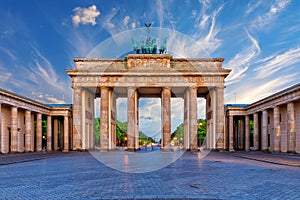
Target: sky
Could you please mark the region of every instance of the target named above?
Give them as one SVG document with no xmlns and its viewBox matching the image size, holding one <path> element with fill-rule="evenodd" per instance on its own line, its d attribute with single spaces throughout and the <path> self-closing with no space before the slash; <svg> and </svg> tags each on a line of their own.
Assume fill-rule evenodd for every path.
<svg viewBox="0 0 300 200">
<path fill-rule="evenodd" d="M 224 57 L 223 68 L 232 70 L 231 74 L 226 78 L 225 103 L 252 103 L 276 92 L 300 82 L 300 0 L 272 0 L 268 1 L 208 0 L 128 0 L 124 1 L 116 0 L 42 0 L 0 0 L 0 88 L 46 103 L 72 103 L 71 79 L 64 70 L 74 68 L 73 57 L 109 57 L 116 58 L 132 50 L 130 35 L 145 31 L 144 23 L 152 23 L 153 30 L 165 33 L 172 33 L 173 38 L 169 38 L 167 45 L 168 52 L 175 57 Z M 160 128 L 160 99 L 140 99 L 140 129 L 150 135 L 156 135 Z M 182 120 L 182 99 L 172 99 L 172 131 Z M 118 119 L 122 121 L 126 121 L 126 99 L 118 99 L 119 114 Z M 204 116 L 203 99 L 199 99 L 198 114 L 199 119 Z M 111 40 L 119 42 L 123 52 L 118 51 L 113 47 L 108 45 Z M 187 41 L 192 41 L 193 45 L 187 45 Z M 99 105 L 98 99 L 95 105 Z"/>
</svg>

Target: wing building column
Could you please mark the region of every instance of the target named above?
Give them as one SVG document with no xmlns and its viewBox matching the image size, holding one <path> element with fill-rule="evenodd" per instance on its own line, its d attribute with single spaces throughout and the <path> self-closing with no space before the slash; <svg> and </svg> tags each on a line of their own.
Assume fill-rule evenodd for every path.
<svg viewBox="0 0 300 200">
<path fill-rule="evenodd" d="M 56 117 L 53 121 L 53 150 L 56 151 L 58 150 L 58 120 Z"/>
<path fill-rule="evenodd" d="M 262 113 L 262 151 L 266 151 L 268 148 L 268 143 L 267 145 L 268 137 L 267 129 L 268 123 L 268 111 L 266 110 L 265 109 Z"/>
<path fill-rule="evenodd" d="M 254 149 L 256 152 L 259 148 L 259 126 L 258 113 L 254 113 L 253 117 L 254 119 L 254 131 L 253 135 Z"/>
<path fill-rule="evenodd" d="M 229 151 L 234 151 L 234 125 L 233 116 L 230 115 L 229 118 Z"/>
<path fill-rule="evenodd" d="M 27 152 L 31 151 L 31 143 L 32 139 L 30 138 L 33 136 L 32 133 L 31 127 L 32 129 L 31 120 L 32 122 L 31 117 L 31 111 L 26 110 L 25 113 L 25 151 Z"/>
<path fill-rule="evenodd" d="M 294 102 L 289 102 L 287 105 L 287 127 L 288 145 L 288 152 L 292 152 L 291 153 L 295 152 L 295 111 Z"/>
<path fill-rule="evenodd" d="M 280 110 L 279 106 L 275 106 L 273 111 L 274 129 L 274 151 L 276 152 L 280 152 Z"/>
<path fill-rule="evenodd" d="M 8 120 L 3 118 L 5 117 L 3 115 L 2 117 L 1 106 L 1 102 L 0 105 L 0 130 L 1 142 L 0 140 L 1 146 L 1 153 L 5 154 L 9 152 L 9 134 L 7 130 L 4 131 L 3 128 L 4 130 L 4 120 Z"/>
<path fill-rule="evenodd" d="M 36 149 L 38 152 L 42 151 L 42 114 L 38 113 L 37 114 L 36 129 Z"/>
<path fill-rule="evenodd" d="M 64 136 L 63 142 L 64 140 L 63 151 L 64 152 L 68 152 L 69 150 L 69 120 L 68 116 L 64 116 L 64 134 L 63 138 Z"/>
<path fill-rule="evenodd" d="M 52 151 L 52 118 L 51 116 L 47 116 L 47 151 Z"/>
<path fill-rule="evenodd" d="M 249 151 L 250 149 L 250 120 L 248 115 L 246 115 L 245 118 L 245 151 Z"/>
<path fill-rule="evenodd" d="M 11 152 L 17 152 L 18 142 L 18 108 L 16 107 L 11 107 L 11 145 L 10 149 L 11 147 Z"/>
</svg>

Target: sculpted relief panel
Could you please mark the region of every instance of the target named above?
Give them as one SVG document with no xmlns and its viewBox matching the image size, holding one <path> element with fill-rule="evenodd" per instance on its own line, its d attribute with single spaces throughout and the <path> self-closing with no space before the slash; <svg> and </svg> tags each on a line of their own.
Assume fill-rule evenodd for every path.
<svg viewBox="0 0 300 200">
<path fill-rule="evenodd" d="M 222 86 L 224 78 L 220 76 L 203 76 L 205 77 L 199 76 L 78 76 L 73 78 L 73 86 L 82 87 L 93 87 L 106 86 L 110 87 L 119 86 L 124 86 L 124 87 L 137 85 L 142 87 L 147 86 L 205 86 Z"/>
</svg>

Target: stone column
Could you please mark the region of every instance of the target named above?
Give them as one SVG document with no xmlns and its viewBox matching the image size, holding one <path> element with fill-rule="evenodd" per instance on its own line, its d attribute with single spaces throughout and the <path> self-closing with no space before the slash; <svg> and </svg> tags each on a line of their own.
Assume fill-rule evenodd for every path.
<svg viewBox="0 0 300 200">
<path fill-rule="evenodd" d="M 64 139 L 63 152 L 68 152 L 69 150 L 69 120 L 68 116 L 64 116 L 64 135 L 63 133 L 64 137 L 63 135 Z"/>
<path fill-rule="evenodd" d="M 116 129 L 116 121 L 117 123 L 116 114 L 117 110 L 116 109 L 116 94 L 113 92 L 112 91 L 111 98 L 111 149 L 115 150 L 116 148 L 116 141 L 117 139 L 116 134 L 117 136 Z M 92 143 L 91 138 L 93 137 L 90 137 L 90 144 Z"/>
<path fill-rule="evenodd" d="M 226 112 L 225 115 L 225 128 L 224 132 L 225 130 L 224 135 L 224 145 L 225 149 L 229 150 L 229 117 L 226 116 Z"/>
<path fill-rule="evenodd" d="M 17 152 L 18 142 L 18 108 L 16 107 L 11 107 L 11 152 Z"/>
<path fill-rule="evenodd" d="M 33 113 L 31 113 L 31 140 L 30 144 L 31 143 L 30 147 L 30 151 L 33 152 L 35 151 L 35 137 L 36 133 L 35 128 L 35 114 Z"/>
<path fill-rule="evenodd" d="M 73 112 L 73 146 L 73 150 L 81 150 L 82 148 L 82 88 L 75 87 L 74 89 Z"/>
<path fill-rule="evenodd" d="M 244 117 L 240 117 L 240 149 L 244 149 L 244 145 L 245 133 L 245 122 Z"/>
<path fill-rule="evenodd" d="M 136 90 L 135 95 L 135 149 L 138 150 L 139 148 L 139 125 L 138 127 L 139 122 L 139 118 L 138 111 L 139 104 L 138 100 L 139 101 L 138 93 Z"/>
<path fill-rule="evenodd" d="M 36 147 L 38 152 L 42 151 L 42 116 L 39 112 L 37 115 L 36 130 Z"/>
<path fill-rule="evenodd" d="M 253 117 L 254 119 L 254 131 L 253 135 L 254 149 L 256 152 L 259 148 L 259 126 L 258 113 L 254 113 Z"/>
<path fill-rule="evenodd" d="M 245 151 L 249 151 L 250 149 L 250 120 L 248 115 L 246 115 L 245 118 Z"/>
<path fill-rule="evenodd" d="M 276 152 L 280 152 L 280 115 L 279 106 L 275 106 L 274 109 L 273 113 L 274 127 L 274 132 L 273 130 L 274 138 L 274 151 Z"/>
<path fill-rule="evenodd" d="M 292 153 L 295 152 L 295 113 L 294 102 L 289 102 L 287 105 L 287 131 L 288 147 L 286 148 L 289 150 L 287 151 Z"/>
<path fill-rule="evenodd" d="M 23 113 L 21 110 L 17 110 L 20 111 L 17 116 L 18 126 L 17 133 L 18 131 L 18 137 L 17 141 L 18 139 L 17 146 L 17 151 L 20 153 L 24 152 L 25 140 L 25 136 L 24 138 L 25 134 L 24 118 L 23 115 L 22 117 Z"/>
<path fill-rule="evenodd" d="M 164 150 L 168 150 L 170 149 L 171 135 L 171 92 L 170 88 L 162 88 L 161 106 L 162 116 L 162 147 Z"/>
<path fill-rule="evenodd" d="M 4 132 L 4 120 L 5 120 L 3 116 L 2 118 L 1 106 L 1 102 L 0 104 L 0 131 L 1 135 L 0 133 L 1 139 L 1 153 L 5 154 L 9 152 L 9 136 L 7 128 Z"/>
<path fill-rule="evenodd" d="M 233 139 L 234 143 L 234 149 L 238 149 L 239 147 L 239 132 L 238 125 L 239 127 L 238 120 L 234 120 L 233 124 L 234 126 L 233 125 L 234 129 L 234 141 Z"/>
<path fill-rule="evenodd" d="M 25 113 L 25 150 L 26 152 L 30 152 L 31 150 L 31 141 L 32 133 L 31 126 L 32 128 L 31 123 L 31 111 L 26 110 Z"/>
<path fill-rule="evenodd" d="M 229 151 L 234 151 L 234 125 L 233 116 L 229 116 Z"/>
<path fill-rule="evenodd" d="M 268 150 L 268 143 L 267 145 L 268 137 L 267 129 L 268 123 L 268 111 L 266 110 L 265 109 L 262 113 L 262 149 L 260 150 L 264 151 Z"/>
<path fill-rule="evenodd" d="M 100 123 L 100 148 L 103 152 L 104 151 L 108 150 L 109 146 L 109 117 L 110 113 L 109 108 L 109 89 L 106 87 L 102 87 L 101 90 L 101 101 L 100 110 L 101 114 Z"/>
<path fill-rule="evenodd" d="M 195 87 L 191 87 L 190 89 L 189 114 L 189 130 L 190 146 L 190 150 L 193 151 L 197 151 L 198 149 L 197 140 L 198 142 L 198 130 L 197 111 L 197 88 Z"/>
<path fill-rule="evenodd" d="M 185 92 L 184 97 L 184 147 L 185 149 L 189 149 L 189 91 L 188 88 Z"/>
<path fill-rule="evenodd" d="M 135 146 L 135 140 L 136 132 L 135 134 L 136 128 L 136 110 L 135 105 L 136 107 L 135 100 L 135 96 L 136 88 L 130 87 L 127 90 L 128 105 L 127 110 L 128 108 L 127 118 L 128 122 L 127 127 L 127 146 L 128 150 L 134 150 Z"/>
<path fill-rule="evenodd" d="M 58 119 L 56 118 L 52 121 L 54 121 L 53 124 L 53 150 L 56 151 L 58 150 Z"/>
<path fill-rule="evenodd" d="M 224 87 L 217 87 L 216 92 L 217 103 L 216 106 L 217 111 L 216 112 L 216 149 L 221 150 L 225 150 L 224 143 L 224 105 Z"/>
<path fill-rule="evenodd" d="M 47 116 L 47 151 L 52 151 L 52 120 L 51 116 Z"/>
<path fill-rule="evenodd" d="M 64 124 L 62 120 L 59 120 L 59 130 L 60 130 L 58 138 L 59 146 L 61 151 L 63 150 L 64 140 Z"/>
</svg>

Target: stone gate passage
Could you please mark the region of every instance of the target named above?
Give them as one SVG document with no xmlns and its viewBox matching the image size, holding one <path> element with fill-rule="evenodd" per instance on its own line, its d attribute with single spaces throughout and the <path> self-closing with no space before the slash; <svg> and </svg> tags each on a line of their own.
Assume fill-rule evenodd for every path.
<svg viewBox="0 0 300 200">
<path fill-rule="evenodd" d="M 162 148 L 166 150 L 170 149 L 171 137 L 171 114 L 170 103 L 172 97 L 180 97 L 184 99 L 184 149 L 197 150 L 197 97 L 201 97 L 206 99 L 206 117 L 207 123 L 206 148 L 223 150 L 226 146 L 224 132 L 224 80 L 231 71 L 222 68 L 223 58 L 174 58 L 168 54 L 128 54 L 124 59 L 82 58 L 74 58 L 76 66 L 74 70 L 65 70 L 72 79 L 72 83 L 74 99 L 73 106 L 73 150 L 82 150 L 94 148 L 94 107 L 93 100 L 98 97 L 101 97 L 100 113 L 101 117 L 100 132 L 100 146 L 101 150 L 111 150 L 116 148 L 116 99 L 119 97 L 127 97 L 128 101 L 128 106 L 127 149 L 132 150 L 139 149 L 138 108 L 138 99 L 144 97 L 160 97 L 162 109 L 162 131 Z"/>
</svg>

